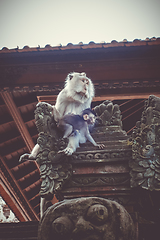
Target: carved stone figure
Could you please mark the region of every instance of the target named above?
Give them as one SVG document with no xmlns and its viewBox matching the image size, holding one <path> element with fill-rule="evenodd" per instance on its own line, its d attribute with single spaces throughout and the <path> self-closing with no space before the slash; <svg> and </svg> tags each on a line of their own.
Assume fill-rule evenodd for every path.
<svg viewBox="0 0 160 240">
<path fill-rule="evenodd" d="M 122 118 L 120 110 L 118 105 L 116 103 L 115 105 L 109 100 L 107 100 L 102 103 L 94 108 L 94 110 L 98 116 L 97 121 L 99 120 L 99 124 L 106 126 L 117 125 L 121 127 L 122 127 L 122 123 L 121 118 Z"/>
<path fill-rule="evenodd" d="M 50 207 L 45 213 L 39 224 L 38 236 L 38 240 L 92 240 L 134 240 L 134 225 L 132 220 L 130 216 L 123 206 L 114 201 L 108 200 L 102 198 L 94 197 L 90 197 L 86 198 L 81 198 L 70 200 L 66 200 L 58 203 Z"/>
<path fill-rule="evenodd" d="M 52 199 L 54 194 L 61 189 L 66 180 L 68 180 L 72 173 L 72 165 L 68 161 L 68 157 L 58 153 L 58 151 L 66 147 L 67 139 L 62 139 L 62 134 L 57 127 L 54 119 L 52 115 L 52 106 L 49 104 L 43 102 L 38 104 L 35 111 L 35 115 L 36 125 L 39 132 L 39 136 L 38 137 L 37 142 L 40 148 L 38 153 L 36 157 L 36 160 L 40 167 L 40 174 L 42 181 L 40 193 L 40 196 L 47 199 Z"/>
<path fill-rule="evenodd" d="M 133 131 L 132 138 L 132 160 L 130 161 L 131 173 L 130 171 L 131 179 L 131 187 L 135 187 L 139 186 L 145 189 L 150 190 L 160 190 L 160 98 L 155 96 L 151 95 L 145 103 L 144 110 L 142 114 L 141 121 L 136 123 L 136 127 Z"/>
</svg>

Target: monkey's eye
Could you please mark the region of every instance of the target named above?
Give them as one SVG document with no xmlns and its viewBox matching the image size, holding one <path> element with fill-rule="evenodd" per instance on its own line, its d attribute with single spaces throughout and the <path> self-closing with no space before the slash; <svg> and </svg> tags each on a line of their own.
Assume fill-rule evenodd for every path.
<svg viewBox="0 0 160 240">
<path fill-rule="evenodd" d="M 83 117 L 83 118 L 86 122 L 89 118 L 88 114 L 84 114 Z"/>
<path fill-rule="evenodd" d="M 100 204 L 94 204 L 96 205 L 92 205 L 88 210 L 87 215 L 88 221 L 89 219 L 91 223 L 97 225 L 101 225 L 105 223 L 108 217 L 108 211 L 106 207 Z"/>
<path fill-rule="evenodd" d="M 83 82 L 85 82 L 85 80 L 83 79 L 80 80 Z"/>
<path fill-rule="evenodd" d="M 66 236 L 68 236 L 73 229 L 73 225 L 70 219 L 66 216 L 61 216 L 63 217 L 60 217 L 54 220 L 52 224 L 52 234 L 55 234 L 52 236 L 59 236 L 63 237 L 63 235 L 65 240 Z"/>
</svg>

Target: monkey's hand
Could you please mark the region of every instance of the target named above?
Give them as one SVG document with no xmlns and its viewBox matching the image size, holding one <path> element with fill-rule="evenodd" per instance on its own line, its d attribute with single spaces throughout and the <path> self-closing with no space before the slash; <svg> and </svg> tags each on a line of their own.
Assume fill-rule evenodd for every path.
<svg viewBox="0 0 160 240">
<path fill-rule="evenodd" d="M 67 155 L 72 155 L 73 151 L 74 152 L 72 148 L 66 147 L 66 148 L 58 152 L 59 153 L 63 153 Z"/>
<path fill-rule="evenodd" d="M 104 144 L 97 144 L 98 148 L 102 149 L 106 146 Z"/>
</svg>

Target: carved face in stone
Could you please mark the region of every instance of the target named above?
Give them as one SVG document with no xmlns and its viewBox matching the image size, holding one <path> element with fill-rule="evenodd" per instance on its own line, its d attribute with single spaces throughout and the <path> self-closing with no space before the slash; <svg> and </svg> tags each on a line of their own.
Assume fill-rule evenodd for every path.
<svg viewBox="0 0 160 240">
<path fill-rule="evenodd" d="M 93 197 L 93 198 L 87 197 L 89 198 L 82 198 L 70 200 L 66 200 L 56 204 L 52 206 L 47 210 L 42 219 L 39 226 L 38 236 L 38 240 L 134 240 L 134 229 L 132 220 L 130 216 L 124 208 L 116 202 L 100 198 Z"/>
</svg>

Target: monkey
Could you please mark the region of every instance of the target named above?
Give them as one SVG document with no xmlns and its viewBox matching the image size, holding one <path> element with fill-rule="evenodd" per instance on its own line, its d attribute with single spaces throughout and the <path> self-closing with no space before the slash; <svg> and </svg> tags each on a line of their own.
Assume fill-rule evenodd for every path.
<svg viewBox="0 0 160 240">
<path fill-rule="evenodd" d="M 59 153 L 64 153 L 67 155 L 72 155 L 76 150 L 79 146 L 80 143 L 85 143 L 88 139 L 94 146 L 98 146 L 101 149 L 105 147 L 104 144 L 97 144 L 91 135 L 89 129 L 94 126 L 95 122 L 95 114 L 92 110 L 88 108 L 83 111 L 81 115 L 69 114 L 65 115 L 60 121 L 59 120 L 58 127 L 61 128 L 64 132 L 63 138 L 68 138 L 69 140 L 68 145 L 65 149 L 58 152 Z"/>
<path fill-rule="evenodd" d="M 60 119 L 65 115 L 69 113 L 78 114 L 79 114 L 84 110 L 91 107 L 91 103 L 94 96 L 94 86 L 91 80 L 86 75 L 86 73 L 80 73 L 74 72 L 68 74 L 66 79 L 64 89 L 59 93 L 57 97 L 55 106 L 53 108 L 53 114 L 56 122 Z"/>
<path fill-rule="evenodd" d="M 91 103 L 94 96 L 94 86 L 91 80 L 87 76 L 86 78 L 86 73 L 81 73 L 73 72 L 68 74 L 66 78 L 65 83 L 64 89 L 62 89 L 58 95 L 56 100 L 56 104 L 52 106 L 52 114 L 54 118 L 55 121 L 57 122 L 65 115 L 69 113 L 78 114 L 79 114 L 84 110 L 91 107 Z M 31 160 L 35 160 L 40 148 L 38 142 L 32 150 L 30 154 L 26 153 L 21 156 L 19 160 L 20 162 L 25 159 Z"/>
<path fill-rule="evenodd" d="M 57 125 L 57 127 L 61 128 L 64 132 L 63 138 L 65 138 L 69 137 L 70 134 L 76 130 L 81 130 L 84 124 L 84 122 L 85 120 L 87 124 L 90 125 L 90 126 L 95 124 L 95 115 L 94 111 L 93 111 L 89 108 L 83 111 L 81 115 L 69 114 L 65 115 L 59 122 Z"/>
</svg>

